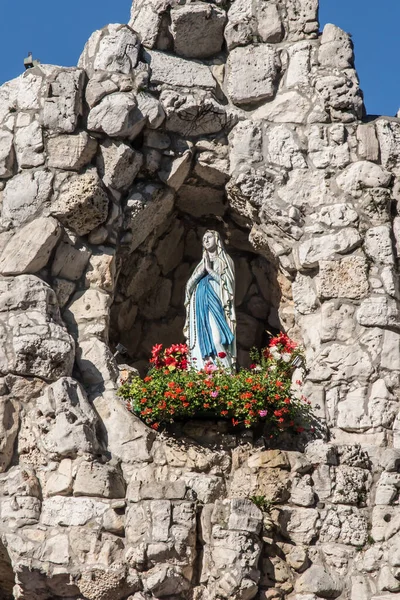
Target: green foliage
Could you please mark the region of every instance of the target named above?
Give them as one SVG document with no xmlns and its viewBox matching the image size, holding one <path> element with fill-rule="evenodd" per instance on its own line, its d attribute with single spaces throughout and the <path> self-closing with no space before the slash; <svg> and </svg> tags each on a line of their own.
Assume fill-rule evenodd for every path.
<svg viewBox="0 0 400 600">
<path fill-rule="evenodd" d="M 257 495 L 255 496 L 251 496 L 249 499 L 263 512 L 267 512 L 269 513 L 274 503 L 270 500 L 261 495 Z"/>
<path fill-rule="evenodd" d="M 310 411 L 307 399 L 294 392 L 292 384 L 293 359 L 302 352 L 283 334 L 271 340 L 269 347 L 260 352 L 254 351 L 250 354 L 254 362 L 250 368 L 234 372 L 224 368 L 218 359 L 215 364 L 211 362 L 199 371 L 188 366 L 187 349 L 185 345 L 174 345 L 164 351 L 161 345 L 154 346 L 151 361 L 153 365 L 145 379 L 136 378 L 122 385 L 118 393 L 125 401 L 128 410 L 139 416 L 149 425 L 156 429 L 163 423 L 203 416 L 211 418 L 229 418 L 234 426 L 241 424 L 248 428 L 260 422 L 267 423 L 272 435 L 283 430 L 302 431 L 309 420 Z M 302 384 L 298 380 L 297 387 Z"/>
</svg>

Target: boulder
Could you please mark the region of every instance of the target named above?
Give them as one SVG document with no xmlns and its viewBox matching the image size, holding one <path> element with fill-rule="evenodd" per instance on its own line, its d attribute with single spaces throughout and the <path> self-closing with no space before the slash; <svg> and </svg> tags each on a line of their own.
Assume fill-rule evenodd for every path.
<svg viewBox="0 0 400 600">
<path fill-rule="evenodd" d="M 188 4 L 171 9 L 171 32 L 173 39 L 175 53 L 181 56 L 192 58 L 208 58 L 220 52 L 224 41 L 223 34 L 226 18 L 226 12 L 213 4 L 204 2 L 196 4 Z"/>
<path fill-rule="evenodd" d="M 29 275 L 21 275 L 17 277 L 6 277 L 0 280 L 0 293 L 2 300 L 0 304 L 0 325 L 4 341 L 0 355 L 0 372 L 5 373 L 11 373 L 25 377 L 39 377 L 51 381 L 71 374 L 74 360 L 74 344 L 60 318 L 55 292 L 45 283 L 36 277 Z"/>
<path fill-rule="evenodd" d="M 0 272 L 4 275 L 17 275 L 27 273 L 35 273 L 47 265 L 52 251 L 61 236 L 61 228 L 58 222 L 53 218 L 40 217 L 29 223 L 23 227 L 9 240 L 0 256 Z"/>
<path fill-rule="evenodd" d="M 209 89 L 215 91 L 217 83 L 213 76 L 209 67 L 197 61 L 189 60 L 154 50 L 145 52 L 145 60 L 149 64 L 151 71 L 151 75 L 150 80 L 152 85 L 164 85 L 168 86 L 190 88 L 195 87 Z"/>
<path fill-rule="evenodd" d="M 90 163 L 97 150 L 97 141 L 91 137 L 84 131 L 74 135 L 62 135 L 49 138 L 47 144 L 48 166 L 65 170 L 79 171 L 85 166 Z"/>
<path fill-rule="evenodd" d="M 15 226 L 20 226 L 33 217 L 43 211 L 50 197 L 52 190 L 53 175 L 50 171 L 44 170 L 37 170 L 35 171 L 24 171 L 16 175 L 6 185 L 3 196 L 2 217 L 3 224 L 10 223 Z"/>
<path fill-rule="evenodd" d="M 106 221 L 108 215 L 109 203 L 108 197 L 99 178 L 95 169 L 90 168 L 84 174 L 71 176 L 61 187 L 56 200 L 52 204 L 51 209 L 51 213 L 55 216 L 66 226 L 70 227 L 79 235 L 85 235 Z"/>
<path fill-rule="evenodd" d="M 232 50 L 229 55 L 226 68 L 227 69 L 226 82 L 228 94 L 233 103 L 240 106 L 254 103 L 258 103 L 264 100 L 270 100 L 275 94 L 277 86 L 280 64 L 279 57 L 274 46 L 266 44 L 255 46 L 238 47 Z"/>
<path fill-rule="evenodd" d="M 90 77 L 97 71 L 102 71 L 131 74 L 137 65 L 140 46 L 140 42 L 138 36 L 128 25 L 115 24 L 111 24 L 101 30 L 94 32 L 86 44 L 77 66 L 84 68 Z"/>
<path fill-rule="evenodd" d="M 37 443 L 42 452 L 53 459 L 72 458 L 85 453 L 93 453 L 99 450 L 96 435 L 96 430 L 98 419 L 81 386 L 73 378 L 63 377 L 48 387 L 36 403 L 34 426 L 37 437 Z"/>
<path fill-rule="evenodd" d="M 129 145 L 119 141 L 106 140 L 100 144 L 97 162 L 99 173 L 105 185 L 119 191 L 124 191 L 130 187 L 139 171 L 143 162 L 143 158 L 142 154 L 133 149 Z"/>
<path fill-rule="evenodd" d="M 125 483 L 121 471 L 112 465 L 93 462 L 82 462 L 79 467 L 75 478 L 73 494 L 76 496 L 91 496 L 109 498 L 125 498 Z"/>
<path fill-rule="evenodd" d="M 42 126 L 36 121 L 34 121 L 28 125 L 18 128 L 15 133 L 15 146 L 19 168 L 28 168 L 37 167 L 44 164 L 45 160 L 45 156 L 43 152 L 44 148 Z"/>
<path fill-rule="evenodd" d="M 73 133 L 77 126 L 79 117 L 82 113 L 82 103 L 83 89 L 85 81 L 85 72 L 81 69 L 72 68 L 68 69 L 59 70 L 49 78 L 48 83 L 49 95 L 44 102 L 43 117 L 43 121 L 44 127 L 52 131 L 60 133 Z"/>
</svg>

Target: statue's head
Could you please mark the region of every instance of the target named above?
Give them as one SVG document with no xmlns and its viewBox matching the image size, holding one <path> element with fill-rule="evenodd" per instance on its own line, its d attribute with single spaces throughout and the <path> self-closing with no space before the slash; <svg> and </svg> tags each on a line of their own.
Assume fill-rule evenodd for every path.
<svg viewBox="0 0 400 600">
<path fill-rule="evenodd" d="M 217 248 L 218 238 L 219 240 L 219 234 L 215 231 L 211 230 L 207 230 L 203 236 L 203 246 L 206 250 L 210 252 L 214 252 Z"/>
</svg>

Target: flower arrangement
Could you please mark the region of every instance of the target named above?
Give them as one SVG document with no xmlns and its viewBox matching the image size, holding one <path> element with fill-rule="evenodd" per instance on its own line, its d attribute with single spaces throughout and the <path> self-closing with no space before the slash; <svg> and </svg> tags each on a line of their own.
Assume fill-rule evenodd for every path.
<svg viewBox="0 0 400 600">
<path fill-rule="evenodd" d="M 187 346 L 183 344 L 175 344 L 165 350 L 160 343 L 152 348 L 151 367 L 147 375 L 143 380 L 137 377 L 121 386 L 118 393 L 124 400 L 128 409 L 157 431 L 161 424 L 184 418 L 194 418 L 199 415 L 214 418 L 229 418 L 235 427 L 242 423 L 246 428 L 261 422 L 268 424 L 272 434 L 284 430 L 302 432 L 309 413 L 309 403 L 303 396 L 299 397 L 293 390 L 292 380 L 293 364 L 296 358 L 301 356 L 301 351 L 287 335 L 282 333 L 271 339 L 269 346 L 261 351 L 254 350 L 249 354 L 253 362 L 249 369 L 242 369 L 236 372 L 224 368 L 218 360 L 214 363 L 210 361 L 201 371 L 189 366 Z M 223 359 L 225 353 L 220 353 L 218 358 Z M 302 382 L 297 380 L 297 385 L 301 386 Z"/>
</svg>

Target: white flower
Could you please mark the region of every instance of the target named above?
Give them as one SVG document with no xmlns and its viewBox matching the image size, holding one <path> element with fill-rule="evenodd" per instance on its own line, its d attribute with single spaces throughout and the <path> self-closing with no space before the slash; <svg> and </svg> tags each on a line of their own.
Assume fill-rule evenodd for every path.
<svg viewBox="0 0 400 600">
<path fill-rule="evenodd" d="M 282 353 L 282 357 L 281 355 L 282 360 L 286 363 L 289 363 L 291 359 L 291 354 L 287 353 Z"/>
<path fill-rule="evenodd" d="M 255 366 L 252 370 L 253 371 L 262 371 L 262 369 L 261 365 L 259 365 Z"/>
<path fill-rule="evenodd" d="M 273 371 L 277 369 L 277 365 L 271 365 L 269 368 L 270 371 Z"/>
<path fill-rule="evenodd" d="M 279 360 L 281 359 L 281 355 L 277 348 L 276 347 L 272 347 L 271 349 L 270 347 L 270 353 L 275 360 Z"/>
</svg>

